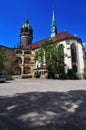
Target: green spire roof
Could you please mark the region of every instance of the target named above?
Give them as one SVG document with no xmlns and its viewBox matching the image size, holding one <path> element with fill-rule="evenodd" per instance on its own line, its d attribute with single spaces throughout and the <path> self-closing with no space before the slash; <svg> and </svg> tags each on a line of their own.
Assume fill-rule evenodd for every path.
<svg viewBox="0 0 86 130">
<path fill-rule="evenodd" d="M 53 37 L 57 35 L 57 30 L 55 18 L 54 12 L 54 8 L 53 11 L 52 15 L 52 19 L 51 32 L 51 37 Z"/>
<path fill-rule="evenodd" d="M 53 8 L 52 20 L 52 27 L 53 25 L 53 24 L 55 21 L 54 9 Z"/>
</svg>

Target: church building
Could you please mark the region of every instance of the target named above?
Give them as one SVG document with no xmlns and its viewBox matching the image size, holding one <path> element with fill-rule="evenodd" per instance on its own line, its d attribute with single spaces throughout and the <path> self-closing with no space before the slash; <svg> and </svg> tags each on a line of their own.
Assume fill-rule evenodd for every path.
<svg viewBox="0 0 86 130">
<path fill-rule="evenodd" d="M 66 66 L 65 67 L 65 71 L 66 73 L 68 69 L 73 69 L 75 71 L 79 78 L 82 78 L 85 70 L 86 65 L 85 62 L 85 55 L 84 48 L 82 42 L 82 40 L 76 36 L 73 35 L 66 31 L 65 31 L 58 33 L 54 12 L 54 10 L 53 9 L 52 20 L 51 33 L 50 37 L 44 39 L 32 44 L 33 36 L 33 29 L 31 25 L 29 23 L 28 18 L 26 18 L 26 22 L 22 26 L 20 29 L 20 47 L 12 49 L 15 54 L 15 58 L 13 65 L 13 72 L 14 78 L 19 77 L 17 78 L 21 78 L 25 76 L 28 77 L 34 77 L 34 74 L 37 69 L 37 65 L 39 68 L 39 70 L 41 74 L 41 77 L 46 77 L 47 74 L 46 67 L 43 67 L 43 69 L 37 61 L 36 64 L 34 58 L 35 54 L 35 51 L 39 48 L 40 44 L 44 41 L 49 40 L 53 41 L 54 43 L 63 44 L 64 46 L 64 53 L 68 55 L 65 58 L 64 56 L 64 61 Z"/>
</svg>

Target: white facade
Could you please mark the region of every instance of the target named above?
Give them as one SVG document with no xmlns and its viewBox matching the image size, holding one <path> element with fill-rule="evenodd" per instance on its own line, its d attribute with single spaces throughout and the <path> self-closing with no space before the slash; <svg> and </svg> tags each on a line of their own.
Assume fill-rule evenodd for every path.
<svg viewBox="0 0 86 130">
<path fill-rule="evenodd" d="M 82 79 L 85 67 L 85 60 L 84 53 L 86 52 L 84 52 L 82 43 L 76 38 L 77 39 L 71 39 L 59 41 L 58 44 L 63 44 L 64 48 L 64 55 L 66 56 L 64 56 L 65 70 L 66 74 L 68 69 L 73 69 L 73 67 L 76 67 L 76 73 L 80 79 L 81 77 Z M 38 65 L 39 69 L 41 67 L 39 62 L 38 61 L 35 63 L 35 66 L 36 70 Z M 72 44 L 75 48 L 74 47 L 75 51 L 75 55 L 72 54 L 72 48 L 71 50 Z M 34 52 L 38 50 L 37 49 L 35 50 L 34 51 Z M 40 69 L 40 71 L 44 71 L 42 70 Z M 72 61 L 75 60 L 77 61 Z"/>
<path fill-rule="evenodd" d="M 66 73 L 68 69 L 73 69 L 72 62 L 73 62 L 72 59 L 71 49 L 71 45 L 74 44 L 76 48 L 76 56 L 77 64 L 76 62 L 77 68 L 77 74 L 81 79 L 84 72 L 85 66 L 85 60 L 84 53 L 86 52 L 84 52 L 82 43 L 77 41 L 78 40 L 72 40 L 74 39 L 70 40 L 65 40 L 60 42 L 59 44 L 63 44 L 64 46 L 64 54 L 66 55 L 64 59 L 65 65 L 66 65 L 65 69 Z"/>
</svg>

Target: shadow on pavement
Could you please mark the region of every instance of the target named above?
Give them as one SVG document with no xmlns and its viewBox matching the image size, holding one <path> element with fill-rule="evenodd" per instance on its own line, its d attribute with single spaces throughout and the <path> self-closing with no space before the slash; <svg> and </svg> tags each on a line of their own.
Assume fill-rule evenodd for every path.
<svg viewBox="0 0 86 130">
<path fill-rule="evenodd" d="M 17 94 L 12 97 L 0 97 L 0 130 L 86 130 L 86 91 L 78 91 L 60 92 L 34 92 Z"/>
</svg>

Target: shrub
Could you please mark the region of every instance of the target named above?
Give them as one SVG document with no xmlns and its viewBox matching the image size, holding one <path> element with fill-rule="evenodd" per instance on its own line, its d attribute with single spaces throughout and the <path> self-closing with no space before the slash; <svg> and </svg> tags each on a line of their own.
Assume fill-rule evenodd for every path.
<svg viewBox="0 0 86 130">
<path fill-rule="evenodd" d="M 71 69 L 68 69 L 67 76 L 68 79 L 78 79 L 78 77 L 75 72 Z"/>
<path fill-rule="evenodd" d="M 59 75 L 59 79 L 66 79 L 67 78 L 67 74 L 64 73 Z"/>
<path fill-rule="evenodd" d="M 40 72 L 37 70 L 34 75 L 35 78 L 40 78 Z"/>
<path fill-rule="evenodd" d="M 83 78 L 86 79 L 86 71 L 83 75 Z"/>
</svg>

